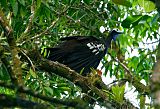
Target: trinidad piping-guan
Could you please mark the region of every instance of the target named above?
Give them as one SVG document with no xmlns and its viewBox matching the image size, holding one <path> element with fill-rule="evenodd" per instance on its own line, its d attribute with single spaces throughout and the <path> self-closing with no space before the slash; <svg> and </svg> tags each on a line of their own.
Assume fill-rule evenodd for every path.
<svg viewBox="0 0 160 109">
<path fill-rule="evenodd" d="M 53 48 L 46 48 L 48 53 L 48 57 L 47 58 L 52 61 L 58 61 L 58 62 L 68 66 L 69 67 L 79 73 L 82 69 L 82 75 L 85 75 L 91 72 L 91 68 L 92 68 L 96 69 L 98 66 L 101 60 L 105 55 L 107 51 L 108 47 L 110 47 L 110 46 L 112 39 L 115 40 L 118 35 L 122 33 L 123 32 L 113 29 L 109 34 L 109 35 L 105 40 L 99 39 L 95 37 L 91 36 L 72 36 L 59 39 L 61 40 L 61 43 L 56 46 Z"/>
</svg>

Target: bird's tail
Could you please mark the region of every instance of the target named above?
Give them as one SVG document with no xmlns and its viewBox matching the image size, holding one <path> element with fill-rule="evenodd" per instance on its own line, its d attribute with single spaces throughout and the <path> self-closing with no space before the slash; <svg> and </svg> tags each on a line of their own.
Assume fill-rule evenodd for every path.
<svg viewBox="0 0 160 109">
<path fill-rule="evenodd" d="M 44 48 L 44 50 L 42 50 L 41 54 L 46 58 L 52 61 L 59 61 L 60 62 L 64 60 L 62 59 L 65 54 L 63 51 L 58 48 Z"/>
</svg>

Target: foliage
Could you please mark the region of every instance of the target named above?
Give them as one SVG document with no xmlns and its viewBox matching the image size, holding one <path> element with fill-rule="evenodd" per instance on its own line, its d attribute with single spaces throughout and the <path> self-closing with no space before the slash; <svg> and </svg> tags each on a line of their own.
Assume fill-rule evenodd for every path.
<svg viewBox="0 0 160 109">
<path fill-rule="evenodd" d="M 157 43 L 159 39 L 159 27 L 160 19 L 154 3 L 148 0 L 103 0 L 101 1 L 95 0 L 24 0 L 0 0 L 0 8 L 7 20 L 8 24 L 13 30 L 13 36 L 20 55 L 22 74 L 24 85 L 37 92 L 44 95 L 60 99 L 75 99 L 82 96 L 81 87 L 77 87 L 74 83 L 74 81 L 70 81 L 54 74 L 51 75 L 45 71 L 42 70 L 34 59 L 30 58 L 27 52 L 37 49 L 48 47 L 52 47 L 58 43 L 61 37 L 81 35 L 82 36 L 86 36 L 107 37 L 108 31 L 116 27 L 122 26 L 124 30 L 124 34 L 119 37 L 116 43 L 112 43 L 111 47 L 108 51 L 108 54 L 103 58 L 101 68 L 104 69 L 103 76 L 110 75 L 110 77 L 115 76 L 118 84 L 120 80 L 128 79 L 129 75 L 136 78 L 137 84 L 142 80 L 145 80 L 147 87 L 150 83 L 150 78 L 152 74 L 152 70 L 156 60 Z M 8 83 L 12 83 L 11 78 L 11 71 L 8 66 L 12 66 L 12 52 L 11 51 L 12 47 L 8 42 L 7 36 L 2 25 L 0 27 L 0 80 Z M 111 100 L 121 105 L 126 103 L 124 99 L 125 86 L 113 86 L 112 84 L 110 95 L 112 95 Z M 28 95 L 28 99 L 38 103 L 43 103 L 43 101 Z M 137 98 L 142 102 L 139 107 L 144 107 L 145 98 L 139 97 Z M 48 103 L 44 102 L 54 107 L 64 107 L 64 105 Z M 7 88 L 0 88 L 0 94 L 4 93 Z M 126 80 L 132 85 L 134 80 Z M 93 96 L 98 102 L 98 97 L 93 95 Z M 99 106 L 104 106 L 104 104 L 98 103 Z M 13 93 L 11 90 L 11 95 L 14 95 L 15 89 Z M 102 31 L 104 31 L 103 29 L 107 30 L 107 33 Z M 138 92 L 140 96 L 143 92 Z M 8 90 L 5 94 L 9 94 Z M 148 97 L 151 94 L 147 93 Z M 1 18 L 2 14 L 0 14 L 0 20 Z M 131 74 L 127 73 L 128 70 Z"/>
<path fill-rule="evenodd" d="M 116 102 L 117 101 L 118 104 L 119 102 L 122 106 L 123 103 L 123 100 L 125 88 L 125 86 L 120 87 L 118 86 L 113 86 L 112 88 L 113 98 Z"/>
</svg>

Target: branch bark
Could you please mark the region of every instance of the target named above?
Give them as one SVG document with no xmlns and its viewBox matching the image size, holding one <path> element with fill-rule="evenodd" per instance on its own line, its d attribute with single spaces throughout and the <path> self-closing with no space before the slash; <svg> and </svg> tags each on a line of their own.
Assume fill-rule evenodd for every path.
<svg viewBox="0 0 160 109">
<path fill-rule="evenodd" d="M 22 77 L 22 72 L 20 59 L 18 55 L 18 51 L 16 45 L 16 43 L 14 39 L 13 29 L 11 28 L 2 10 L 2 8 L 0 8 L 0 24 L 2 27 L 4 31 L 4 33 L 7 39 L 11 52 L 12 58 L 11 65 L 12 69 L 11 74 L 12 77 L 10 78 L 13 78 L 13 83 L 18 85 L 19 84 L 23 84 Z"/>
<path fill-rule="evenodd" d="M 157 56 L 157 62 L 156 62 L 154 67 L 154 71 L 152 75 L 151 82 L 151 91 L 152 93 L 151 94 L 153 99 L 154 105 L 156 109 L 160 108 L 160 85 L 159 87 L 160 81 L 160 44 L 159 42 L 158 48 L 158 52 L 156 58 Z"/>
<path fill-rule="evenodd" d="M 62 100 L 55 98 L 50 97 L 39 94 L 38 93 L 33 91 L 30 89 L 26 87 L 20 86 L 16 86 L 12 84 L 8 84 L 4 82 L 0 81 L 0 86 L 3 87 L 8 88 L 13 90 L 17 90 L 17 92 L 25 94 L 30 95 L 32 96 L 40 99 L 51 103 L 52 104 L 57 104 L 64 105 L 68 107 L 75 107 L 79 109 L 92 109 L 92 107 L 88 106 L 87 103 L 86 103 L 80 99 L 79 98 L 75 99 L 71 99 L 67 100 L 69 99 Z M 0 101 L 3 100 L 10 99 L 7 97 L 8 98 L 4 98 L 0 96 Z M 11 104 L 13 104 L 17 102 L 11 101 Z M 10 105 L 4 104 L 4 106 L 8 106 Z M 14 99 L 20 99 L 18 98 L 11 98 Z M 35 105 L 34 103 L 33 106 Z M 25 100 L 24 102 L 26 102 Z M 22 101 L 23 103 L 23 100 Z"/>
<path fill-rule="evenodd" d="M 21 108 L 25 108 L 36 109 L 34 108 L 39 109 L 37 108 L 42 109 L 49 107 L 47 105 L 35 103 L 31 101 L 25 100 L 18 97 L 14 97 L 10 95 L 2 94 L 0 94 L 0 105 L 1 103 L 0 108 L 5 108 L 3 107 L 10 108 L 18 107 Z"/>
<path fill-rule="evenodd" d="M 108 103 L 112 105 L 110 108 L 116 107 L 114 103 L 110 101 L 110 99 L 108 97 L 107 93 L 106 93 L 102 90 L 106 90 L 109 91 L 109 90 L 105 84 L 104 85 L 103 81 L 97 81 L 99 82 L 95 84 L 95 82 L 98 82 L 96 81 L 94 82 L 89 79 L 89 78 L 81 76 L 81 75 L 60 63 L 51 61 L 45 59 L 41 59 L 40 63 L 40 67 L 44 70 L 50 73 L 54 73 L 72 82 L 76 85 L 80 87 L 83 90 L 81 91 L 87 94 L 89 92 L 96 93 L 94 94 L 98 95 L 99 99 L 96 99 L 96 103 L 97 101 L 101 103 L 103 102 L 103 104 L 105 106 L 104 104 L 106 104 L 107 107 L 108 105 Z M 99 86 L 103 89 L 100 89 L 96 86 Z M 135 108 L 131 103 L 130 105 L 134 108 Z M 90 95 L 90 96 L 94 97 L 91 95 Z"/>
</svg>

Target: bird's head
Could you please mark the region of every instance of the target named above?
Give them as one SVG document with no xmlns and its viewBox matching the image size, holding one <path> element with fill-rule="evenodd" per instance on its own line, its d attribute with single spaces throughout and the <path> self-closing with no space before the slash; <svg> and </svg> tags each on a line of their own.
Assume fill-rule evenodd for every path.
<svg viewBox="0 0 160 109">
<path fill-rule="evenodd" d="M 118 28 L 114 28 L 110 33 L 109 37 L 110 35 L 111 37 L 114 41 L 115 41 L 118 36 L 123 33 L 123 30 Z"/>
</svg>

